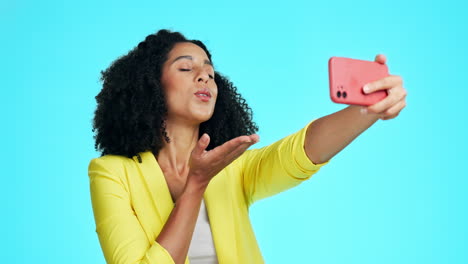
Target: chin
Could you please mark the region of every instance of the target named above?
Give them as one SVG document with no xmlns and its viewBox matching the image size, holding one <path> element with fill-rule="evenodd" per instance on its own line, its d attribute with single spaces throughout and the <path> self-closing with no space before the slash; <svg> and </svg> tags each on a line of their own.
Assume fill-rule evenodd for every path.
<svg viewBox="0 0 468 264">
<path fill-rule="evenodd" d="M 195 120 L 199 121 L 199 123 L 202 123 L 208 121 L 212 117 L 214 113 L 214 109 L 208 109 L 204 108 L 206 109 L 197 109 L 192 112 L 192 118 Z"/>
<path fill-rule="evenodd" d="M 210 120 L 213 114 L 212 113 L 210 114 L 205 115 L 201 116 L 198 116 L 197 119 L 199 123 L 202 123 L 207 121 Z"/>
</svg>

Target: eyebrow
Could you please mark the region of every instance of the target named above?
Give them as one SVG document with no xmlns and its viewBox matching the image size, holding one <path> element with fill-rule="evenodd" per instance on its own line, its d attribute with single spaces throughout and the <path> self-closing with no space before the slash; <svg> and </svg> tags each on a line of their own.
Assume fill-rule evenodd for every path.
<svg viewBox="0 0 468 264">
<path fill-rule="evenodd" d="M 182 59 L 186 59 L 193 60 L 193 57 L 189 55 L 182 55 L 184 56 L 180 56 L 173 60 L 171 64 L 178 60 Z M 206 59 L 204 60 L 204 64 L 206 64 L 212 66 L 213 66 L 211 62 L 212 61 L 210 61 Z"/>
</svg>

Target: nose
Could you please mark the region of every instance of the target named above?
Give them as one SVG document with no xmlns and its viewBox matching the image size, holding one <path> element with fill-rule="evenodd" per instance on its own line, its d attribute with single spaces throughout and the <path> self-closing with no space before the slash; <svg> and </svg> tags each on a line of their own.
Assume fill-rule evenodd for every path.
<svg viewBox="0 0 468 264">
<path fill-rule="evenodd" d="M 204 83 L 208 82 L 209 78 L 209 76 L 208 72 L 204 70 L 200 70 L 197 76 L 197 82 L 206 82 Z"/>
</svg>

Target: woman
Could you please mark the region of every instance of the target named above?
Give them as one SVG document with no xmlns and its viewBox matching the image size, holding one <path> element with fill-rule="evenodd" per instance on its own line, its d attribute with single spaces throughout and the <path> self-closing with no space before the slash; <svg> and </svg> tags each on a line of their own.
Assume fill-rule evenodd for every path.
<svg viewBox="0 0 468 264">
<path fill-rule="evenodd" d="M 395 118 L 405 106 L 406 93 L 400 77 L 390 76 L 367 85 L 366 93 L 387 89 L 389 96 L 375 105 L 365 108 L 353 106 L 310 123 L 299 131 L 261 149 L 246 150 L 260 139 L 255 133 L 258 127 L 253 123 L 250 109 L 231 83 L 214 69 L 210 53 L 200 41 L 186 39 L 181 34 L 162 30 L 156 34 L 150 35 L 126 55 L 118 59 L 102 74 L 103 88 L 96 98 L 98 104 L 94 120 L 96 147 L 103 155 L 91 161 L 89 167 L 91 195 L 98 235 L 107 263 L 189 263 L 237 263 L 264 263 L 248 218 L 248 208 L 253 202 L 297 185 L 308 178 L 356 137 L 379 119 Z M 385 63 L 385 57 L 380 55 L 375 58 L 378 63 Z"/>
</svg>

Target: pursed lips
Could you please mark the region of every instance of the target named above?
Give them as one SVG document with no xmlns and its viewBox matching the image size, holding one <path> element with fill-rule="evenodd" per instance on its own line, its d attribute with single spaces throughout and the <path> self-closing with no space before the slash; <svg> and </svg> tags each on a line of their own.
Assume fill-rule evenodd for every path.
<svg viewBox="0 0 468 264">
<path fill-rule="evenodd" d="M 208 101 L 210 100 L 211 96 L 211 94 L 207 88 L 203 88 L 205 89 L 201 89 L 194 93 L 195 97 L 196 96 L 203 101 L 207 102 Z"/>
</svg>

